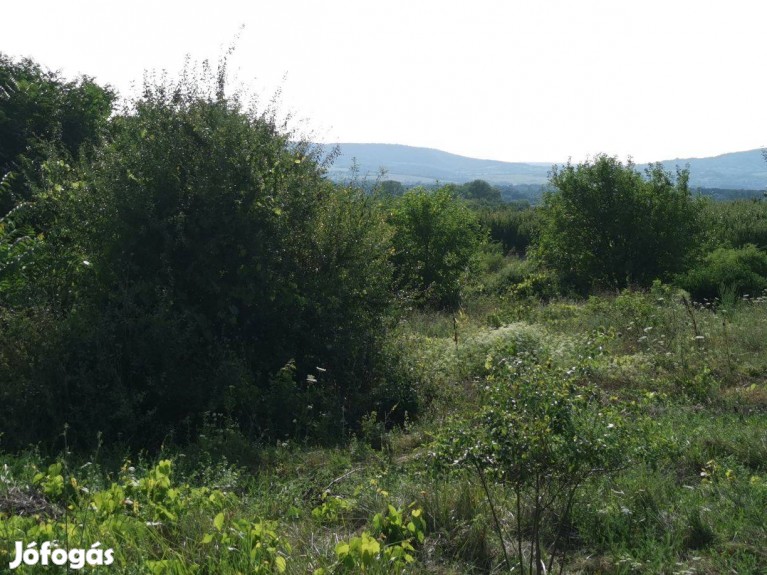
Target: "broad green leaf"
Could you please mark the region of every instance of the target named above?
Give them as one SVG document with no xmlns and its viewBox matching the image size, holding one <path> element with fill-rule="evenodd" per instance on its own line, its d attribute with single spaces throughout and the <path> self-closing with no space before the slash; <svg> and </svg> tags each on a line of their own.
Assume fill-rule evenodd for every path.
<svg viewBox="0 0 767 575">
<path fill-rule="evenodd" d="M 219 512 L 215 517 L 213 523 L 215 528 L 219 531 L 221 531 L 223 527 L 225 518 L 223 512 Z"/>
</svg>

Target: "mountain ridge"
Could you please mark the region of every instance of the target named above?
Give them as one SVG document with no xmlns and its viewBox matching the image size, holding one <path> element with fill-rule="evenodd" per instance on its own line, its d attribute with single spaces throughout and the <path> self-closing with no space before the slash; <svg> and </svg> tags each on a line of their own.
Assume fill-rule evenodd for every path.
<svg viewBox="0 0 767 575">
<path fill-rule="evenodd" d="M 509 184 L 546 184 L 552 166 L 564 164 L 537 162 L 508 162 L 468 157 L 436 149 L 398 144 L 364 143 L 339 143 L 340 153 L 328 172 L 330 178 L 336 180 L 350 179 L 354 175 L 353 169 L 356 160 L 356 177 L 368 179 L 378 178 L 382 167 L 386 172 L 382 179 L 396 180 L 406 184 L 463 183 L 477 179 L 482 179 L 496 185 Z M 699 158 L 678 158 L 660 161 L 664 168 L 673 172 L 677 166 L 681 168 L 689 166 L 691 187 L 733 189 L 763 189 L 767 183 L 767 165 L 759 148 Z M 646 168 L 649 164 L 636 164 L 639 170 Z"/>
</svg>

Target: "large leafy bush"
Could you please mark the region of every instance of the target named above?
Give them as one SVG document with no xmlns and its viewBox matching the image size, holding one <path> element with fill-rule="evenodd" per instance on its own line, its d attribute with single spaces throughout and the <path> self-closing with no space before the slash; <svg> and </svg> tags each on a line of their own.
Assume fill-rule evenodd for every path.
<svg viewBox="0 0 767 575">
<path fill-rule="evenodd" d="M 392 259 L 395 265 L 395 285 L 400 289 L 412 293 L 420 304 L 440 308 L 456 308 L 460 303 L 462 282 L 470 268 L 470 264 L 485 239 L 477 217 L 461 200 L 455 197 L 450 188 L 444 187 L 432 192 L 422 188 L 410 190 L 397 200 L 393 206 L 389 218 L 394 230 L 393 242 L 394 252 Z"/>
<path fill-rule="evenodd" d="M 691 294 L 693 298 L 699 301 L 706 299 L 712 301 L 724 292 L 731 292 L 742 295 L 747 294 L 758 296 L 767 286 L 767 253 L 748 243 L 744 247 L 735 249 L 722 247 L 718 248 L 706 256 L 703 261 L 679 279 L 678 283 Z"/>
<path fill-rule="evenodd" d="M 82 77 L 74 81 L 65 81 L 58 73 L 46 70 L 29 59 L 16 60 L 0 53 L 0 181 L 11 172 L 14 176 L 6 188 L 0 188 L 0 218 L 19 202 L 29 199 L 32 185 L 39 182 L 40 168 L 52 149 L 69 157 L 78 157 L 83 150 L 89 150 L 99 141 L 105 131 L 116 95 L 112 89 L 98 85 L 91 78 Z"/>
<path fill-rule="evenodd" d="M 28 345 L 20 350 L 25 354 L 7 358 L 7 374 L 24 364 L 29 389 L 11 403 L 22 413 L 34 412 L 40 419 L 12 416 L 11 421 L 33 428 L 36 440 L 56 437 L 68 423 L 70 441 L 95 441 L 97 431 L 137 446 L 157 446 L 168 437 L 193 437 L 206 412 L 220 412 L 234 419 L 250 437 L 319 436 L 328 440 L 369 408 L 370 387 L 377 381 L 377 342 L 385 332 L 389 295 L 388 233 L 381 212 L 359 191 L 337 188 L 325 179 L 323 159 L 315 148 L 291 134 L 271 109 L 261 113 L 245 106 L 237 97 L 225 97 L 223 67 L 221 73 L 185 74 L 178 83 L 147 84 L 144 93 L 113 120 L 111 140 L 98 149 L 90 161 L 52 175 L 37 192 L 33 203 L 54 213 L 52 233 L 41 240 L 59 272 L 50 293 L 70 293 L 54 322 L 48 353 Z M 35 308 L 46 310 L 45 297 Z"/>
<path fill-rule="evenodd" d="M 538 254 L 544 262 L 559 272 L 565 284 L 583 292 L 593 287 L 608 288 L 622 288 L 631 285 L 649 286 L 656 279 L 665 279 L 686 269 L 690 254 L 697 244 L 700 225 L 699 206 L 688 190 L 688 172 L 677 172 L 676 180 L 659 165 L 651 166 L 644 178 L 629 161 L 625 166 L 615 158 L 601 155 L 592 160 L 575 166 L 569 164 L 562 168 L 554 168 L 551 181 L 555 191 L 544 196 L 541 233 Z"/>
<path fill-rule="evenodd" d="M 725 202 L 708 200 L 703 211 L 707 238 L 707 242 L 712 248 L 720 247 L 741 248 L 749 244 L 753 244 L 762 249 L 767 249 L 767 202 L 758 199 Z"/>
</svg>

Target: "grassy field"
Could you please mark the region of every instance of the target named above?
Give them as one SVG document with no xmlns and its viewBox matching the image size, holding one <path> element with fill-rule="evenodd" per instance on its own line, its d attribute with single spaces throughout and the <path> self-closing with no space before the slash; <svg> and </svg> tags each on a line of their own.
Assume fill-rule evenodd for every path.
<svg viewBox="0 0 767 575">
<path fill-rule="evenodd" d="M 225 421 L 213 418 L 199 442 L 185 449 L 169 449 L 159 457 L 127 457 L 115 448 L 99 450 L 86 459 L 65 453 L 52 460 L 33 452 L 0 456 L 0 564 L 4 570 L 14 556 L 14 542 L 57 540 L 63 547 L 89 549 L 97 542 L 115 551 L 113 565 L 84 567 L 93 572 L 129 574 L 244 573 L 428 573 L 441 574 L 521 572 L 602 573 L 767 573 L 767 299 L 756 297 L 720 302 L 717 307 L 692 305 L 681 293 L 657 284 L 652 290 L 590 297 L 587 301 L 554 300 L 547 303 L 478 295 L 458 315 L 414 312 L 403 318 L 392 340 L 392 353 L 428 405 L 425 416 L 397 427 L 388 427 L 386 414 L 371 415 L 346 445 L 326 449 L 286 442 L 253 446 Z M 474 459 L 477 469 L 446 457 L 464 435 L 473 439 L 490 407 L 512 398 L 511 409 L 535 385 L 540 385 L 542 414 L 553 405 L 565 405 L 574 423 L 612 416 L 621 438 L 605 434 L 594 444 L 587 426 L 580 428 L 595 457 L 612 449 L 611 463 L 565 468 L 551 454 L 567 454 L 573 438 L 550 425 L 525 453 L 542 453 L 534 486 L 514 458 Z M 64 568 L 21 565 L 15 573 L 61 572 Z M 509 422 L 509 437 L 520 426 L 531 424 L 523 413 Z"/>
</svg>

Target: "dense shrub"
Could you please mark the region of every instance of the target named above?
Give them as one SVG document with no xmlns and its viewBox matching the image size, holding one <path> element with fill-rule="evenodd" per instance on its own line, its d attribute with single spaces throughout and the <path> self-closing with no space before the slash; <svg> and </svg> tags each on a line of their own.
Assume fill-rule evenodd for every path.
<svg viewBox="0 0 767 575">
<path fill-rule="evenodd" d="M 706 256 L 703 262 L 678 279 L 679 285 L 688 291 L 694 299 L 701 301 L 705 299 L 712 300 L 722 295 L 723 292 L 734 292 L 740 295 L 748 294 L 753 295 L 759 295 L 767 286 L 767 254 L 753 245 L 748 244 L 741 248 L 718 248 Z"/>
<path fill-rule="evenodd" d="M 441 188 L 433 192 L 421 188 L 408 191 L 392 206 L 389 221 L 394 229 L 393 242 L 394 252 L 392 260 L 395 266 L 395 288 L 413 293 L 420 304 L 441 308 L 456 308 L 460 302 L 461 286 L 474 256 L 478 254 L 485 239 L 476 215 L 459 199 L 455 197 L 449 188 Z"/>
<path fill-rule="evenodd" d="M 542 213 L 542 228 L 537 255 L 548 265 L 559 272 L 565 284 L 583 293 L 592 287 L 619 288 L 634 284 L 648 286 L 656 279 L 664 280 L 686 268 L 691 251 L 697 246 L 700 225 L 698 205 L 689 194 L 687 171 L 678 172 L 676 180 L 659 165 L 651 167 L 645 179 L 629 161 L 625 166 L 614 158 L 602 155 L 593 160 L 574 166 L 569 164 L 561 169 L 554 168 L 551 183 L 556 191 L 545 195 Z"/>
<path fill-rule="evenodd" d="M 97 85 L 91 78 L 82 77 L 74 81 L 66 81 L 56 73 L 44 69 L 29 59 L 15 60 L 0 52 L 0 180 L 11 172 L 15 176 L 5 189 L 0 189 L 0 217 L 4 216 L 15 205 L 30 198 L 31 185 L 38 182 L 41 163 L 53 149 L 67 157 L 76 158 L 84 148 L 90 148 L 98 142 L 104 134 L 116 95 L 110 88 Z"/>
<path fill-rule="evenodd" d="M 53 233 L 40 241 L 47 258 L 30 260 L 31 269 L 53 262 L 50 294 L 35 301 L 37 309 L 57 300 L 50 354 L 30 340 L 8 360 L 8 374 L 20 368 L 39 393 L 40 426 L 31 432 L 34 440 L 50 440 L 69 424 L 69 442 L 89 443 L 100 430 L 108 440 L 120 438 L 133 446 L 156 447 L 168 436 L 192 437 L 207 412 L 226 413 L 250 437 L 318 436 L 324 439 L 336 438 L 345 424 L 371 410 L 371 387 L 377 379 L 379 340 L 385 333 L 390 296 L 389 233 L 380 211 L 361 191 L 337 188 L 325 179 L 320 152 L 290 134 L 270 110 L 260 114 L 225 96 L 223 78 L 188 74 L 177 84 L 148 85 L 142 96 L 113 121 L 113 137 L 89 162 L 52 176 L 37 193 L 35 205 L 55 213 Z M 21 325 L 20 310 L 12 309 L 13 325 Z"/>
<path fill-rule="evenodd" d="M 524 255 L 530 245 L 535 240 L 539 224 L 538 211 L 532 208 L 513 205 L 506 205 L 482 210 L 479 215 L 482 226 L 488 230 L 492 241 L 500 243 L 505 253 L 513 252 L 519 255 Z"/>
<path fill-rule="evenodd" d="M 767 202 L 759 200 L 741 200 L 737 201 L 723 202 L 707 201 L 703 213 L 708 242 L 712 248 L 721 247 L 741 248 L 749 244 L 753 244 L 762 249 L 767 249 Z"/>
</svg>

